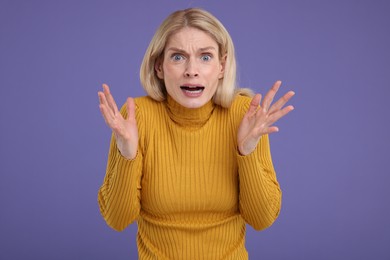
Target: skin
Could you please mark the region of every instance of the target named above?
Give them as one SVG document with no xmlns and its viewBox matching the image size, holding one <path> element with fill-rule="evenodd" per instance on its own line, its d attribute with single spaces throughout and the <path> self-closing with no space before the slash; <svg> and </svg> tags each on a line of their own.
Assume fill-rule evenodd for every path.
<svg viewBox="0 0 390 260">
<path fill-rule="evenodd" d="M 168 38 L 163 60 L 156 62 L 155 68 L 158 77 L 164 80 L 168 94 L 177 102 L 186 108 L 198 108 L 209 102 L 217 90 L 218 82 L 223 76 L 225 58 L 219 59 L 218 45 L 206 32 L 193 28 L 184 28 Z M 244 156 L 250 154 L 256 147 L 262 135 L 270 134 L 280 130 L 273 124 L 294 109 L 291 105 L 283 107 L 294 95 L 294 91 L 289 91 L 272 105 L 273 100 L 281 85 L 281 81 L 277 81 L 263 98 L 260 93 L 254 96 L 247 112 L 244 116 L 238 130 L 237 140 L 239 153 Z M 128 117 L 124 118 L 120 113 L 108 86 L 103 83 L 103 91 L 98 91 L 99 101 L 99 108 L 106 123 L 112 130 L 115 135 L 118 149 L 125 158 L 132 159 L 136 157 L 138 146 L 138 131 L 135 116 L 135 104 L 133 98 L 129 97 L 126 102 Z M 181 89 L 184 85 L 192 87 L 200 87 L 204 88 L 201 93 L 189 94 Z"/>
<path fill-rule="evenodd" d="M 278 127 L 274 126 L 274 123 L 294 109 L 294 107 L 290 105 L 283 108 L 283 106 L 296 94 L 292 91 L 288 92 L 276 102 L 272 104 L 274 98 L 281 85 L 282 81 L 276 81 L 272 87 L 265 96 L 263 100 L 261 94 L 256 94 L 252 100 L 249 108 L 247 112 L 244 116 L 238 130 L 237 140 L 239 153 L 242 155 L 248 155 L 255 149 L 262 135 L 274 133 L 279 131 Z"/>
<path fill-rule="evenodd" d="M 156 71 L 159 78 L 164 80 L 165 86 L 168 93 L 174 100 L 183 106 L 189 108 L 199 108 L 211 100 L 217 89 L 219 81 L 223 77 L 224 69 L 224 59 L 219 59 L 218 45 L 208 34 L 198 29 L 186 27 L 176 33 L 169 38 L 164 51 L 163 61 L 158 61 L 155 66 Z M 203 91 L 197 95 L 189 94 L 181 88 L 182 86 L 197 87 L 204 87 Z"/>
</svg>

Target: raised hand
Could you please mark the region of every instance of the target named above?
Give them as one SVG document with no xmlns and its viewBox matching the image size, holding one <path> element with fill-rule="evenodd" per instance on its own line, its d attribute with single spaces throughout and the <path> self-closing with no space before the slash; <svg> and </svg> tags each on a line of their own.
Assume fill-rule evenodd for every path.
<svg viewBox="0 0 390 260">
<path fill-rule="evenodd" d="M 135 116 L 135 104 L 133 98 L 128 98 L 126 102 L 128 115 L 127 118 L 123 118 L 119 110 L 113 97 L 110 92 L 109 86 L 103 83 L 103 91 L 98 91 L 99 101 L 100 102 L 99 107 L 101 112 L 107 125 L 111 128 L 115 136 L 118 148 L 120 152 L 125 158 L 129 159 L 133 159 L 136 157 L 138 146 L 138 130 L 136 121 Z"/>
<path fill-rule="evenodd" d="M 295 93 L 292 91 L 287 92 L 286 94 L 271 106 L 271 104 L 281 84 L 281 81 L 276 81 L 264 98 L 261 104 L 260 103 L 262 98 L 260 94 L 256 94 L 252 100 L 249 108 L 247 112 L 244 116 L 238 130 L 237 140 L 239 153 L 242 155 L 247 155 L 255 149 L 262 135 L 273 133 L 279 131 L 278 127 L 274 126 L 274 123 L 294 109 L 294 107 L 290 105 L 283 108 L 283 107 Z"/>
</svg>

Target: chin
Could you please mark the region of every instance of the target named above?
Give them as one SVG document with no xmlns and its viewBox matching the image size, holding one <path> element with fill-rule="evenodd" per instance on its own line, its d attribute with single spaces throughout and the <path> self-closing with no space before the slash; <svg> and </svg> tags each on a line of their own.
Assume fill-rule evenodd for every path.
<svg viewBox="0 0 390 260">
<path fill-rule="evenodd" d="M 207 103 L 207 101 L 201 100 L 189 100 L 191 101 L 186 101 L 182 102 L 182 104 L 181 105 L 187 108 L 194 109 L 199 108 L 203 106 Z"/>
</svg>

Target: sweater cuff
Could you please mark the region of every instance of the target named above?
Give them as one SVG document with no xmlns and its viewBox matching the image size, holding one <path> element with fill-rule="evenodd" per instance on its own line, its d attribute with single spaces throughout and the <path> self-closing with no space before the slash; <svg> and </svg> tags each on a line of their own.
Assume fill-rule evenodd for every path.
<svg viewBox="0 0 390 260">
<path fill-rule="evenodd" d="M 138 175 L 137 173 L 141 172 L 140 167 L 142 167 L 142 155 L 139 151 L 139 148 L 136 155 L 134 159 L 128 159 L 122 155 L 118 149 L 117 148 L 116 158 L 117 164 L 116 166 L 119 171 L 119 172 L 128 173 L 132 174 L 133 176 L 134 177 Z M 141 185 L 136 185 L 139 186 Z"/>
<path fill-rule="evenodd" d="M 237 148 L 237 159 L 238 165 L 245 165 L 249 166 L 258 165 L 259 162 L 262 167 L 270 169 L 274 169 L 273 165 L 272 160 L 269 143 L 269 139 L 268 135 L 265 135 L 261 137 L 261 138 L 255 149 L 250 153 L 247 155 L 241 155 Z"/>
<path fill-rule="evenodd" d="M 122 161 L 129 162 L 136 161 L 139 156 L 139 149 L 138 147 L 136 155 L 133 159 L 129 159 L 123 156 L 119 150 L 120 149 L 116 148 L 117 153 L 117 157 L 118 161 Z"/>
</svg>

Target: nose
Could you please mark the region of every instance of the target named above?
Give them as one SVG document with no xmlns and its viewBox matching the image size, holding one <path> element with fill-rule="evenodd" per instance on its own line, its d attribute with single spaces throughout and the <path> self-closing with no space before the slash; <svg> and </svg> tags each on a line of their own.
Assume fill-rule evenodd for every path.
<svg viewBox="0 0 390 260">
<path fill-rule="evenodd" d="M 185 69 L 185 77 L 189 77 L 190 78 L 194 77 L 198 77 L 199 75 L 198 69 L 196 63 L 196 62 L 190 59 L 187 63 L 187 65 Z"/>
</svg>

